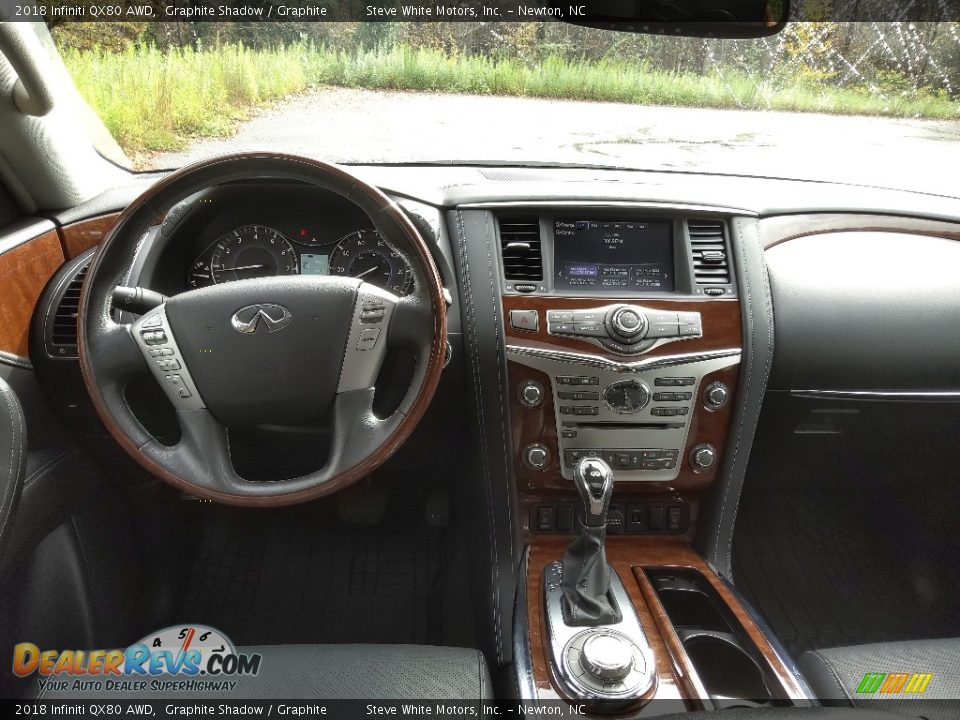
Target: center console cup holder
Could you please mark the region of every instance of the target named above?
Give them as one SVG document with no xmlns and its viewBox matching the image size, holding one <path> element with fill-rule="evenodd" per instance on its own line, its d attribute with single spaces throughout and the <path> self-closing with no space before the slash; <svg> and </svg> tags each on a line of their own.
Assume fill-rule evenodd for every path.
<svg viewBox="0 0 960 720">
<path fill-rule="evenodd" d="M 727 633 L 709 633 L 685 631 L 681 636 L 683 646 L 702 683 L 714 701 L 734 700 L 760 704 L 765 704 L 773 699 L 762 670 L 755 660 L 747 653 L 734 636 Z"/>
<path fill-rule="evenodd" d="M 763 706 L 781 703 L 786 698 L 777 698 L 771 690 L 780 686 L 769 674 L 770 670 L 742 625 L 710 583 L 698 571 L 688 568 L 650 568 L 646 573 L 680 641 L 692 667 L 710 697 L 718 707 L 747 706 Z"/>
</svg>

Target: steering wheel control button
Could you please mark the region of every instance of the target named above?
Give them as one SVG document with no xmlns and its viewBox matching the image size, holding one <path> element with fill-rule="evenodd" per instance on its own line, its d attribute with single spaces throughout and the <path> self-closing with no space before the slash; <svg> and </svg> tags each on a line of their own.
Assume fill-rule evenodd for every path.
<svg viewBox="0 0 960 720">
<path fill-rule="evenodd" d="M 714 465 L 716 461 L 716 450 L 711 444 L 701 444 L 694 447 L 690 453 L 690 463 L 695 472 L 704 472 Z"/>
<path fill-rule="evenodd" d="M 361 309 L 360 318 L 360 323 L 379 323 L 385 318 L 385 312 L 383 308 L 367 308 L 365 307 Z"/>
<path fill-rule="evenodd" d="M 551 455 L 548 448 L 539 442 L 525 446 L 523 453 L 523 460 L 525 465 L 529 468 L 534 470 L 541 471 L 545 469 L 549 463 Z"/>
<path fill-rule="evenodd" d="M 177 359 L 166 359 L 164 360 L 157 360 L 157 364 L 160 369 L 166 372 L 180 370 L 181 366 Z"/>
<path fill-rule="evenodd" d="M 155 314 L 144 320 L 141 325 L 141 329 L 150 329 L 160 327 L 162 327 L 162 318 L 159 314 Z"/>
<path fill-rule="evenodd" d="M 704 405 L 709 410 L 715 411 L 720 409 L 725 406 L 729 398 L 729 391 L 726 385 L 721 382 L 714 382 L 707 387 L 704 393 Z"/>
<path fill-rule="evenodd" d="M 359 302 L 356 303 L 345 354 L 341 362 L 337 393 L 373 387 L 381 368 L 386 351 L 387 341 L 380 342 L 381 337 L 389 337 L 390 320 L 399 297 L 391 292 L 371 283 L 363 282 L 358 289 Z"/>
<path fill-rule="evenodd" d="M 151 357 L 155 357 L 170 356 L 174 354 L 174 352 L 171 348 L 167 347 L 153 347 L 148 350 L 148 352 Z"/>
<path fill-rule="evenodd" d="M 161 330 L 155 330 L 151 331 L 145 331 L 141 332 L 141 336 L 147 345 L 159 345 L 167 343 L 168 341 L 167 335 Z"/>
<path fill-rule="evenodd" d="M 610 410 L 620 414 L 633 414 L 641 411 L 650 401 L 650 393 L 645 384 L 635 380 L 626 380 L 611 384 L 604 391 L 603 396 L 604 402 Z"/>
<path fill-rule="evenodd" d="M 368 351 L 374 348 L 381 333 L 380 329 L 374 328 L 367 328 L 361 331 L 357 344 L 356 349 L 360 351 Z"/>
<path fill-rule="evenodd" d="M 530 331 L 537 331 L 539 328 L 539 316 L 537 310 L 532 310 L 523 309 L 519 310 L 510 310 L 510 324 L 514 329 Z"/>
<path fill-rule="evenodd" d="M 521 384 L 518 393 L 519 402 L 525 407 L 531 409 L 540 407 L 543 403 L 545 395 L 545 391 L 543 385 L 536 381 L 528 380 Z"/>
</svg>

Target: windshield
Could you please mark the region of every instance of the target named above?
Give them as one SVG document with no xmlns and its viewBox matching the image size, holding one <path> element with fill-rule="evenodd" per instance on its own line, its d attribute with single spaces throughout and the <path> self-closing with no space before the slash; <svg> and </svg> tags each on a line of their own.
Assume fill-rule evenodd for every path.
<svg viewBox="0 0 960 720">
<path fill-rule="evenodd" d="M 750 40 L 683 38 L 619 33 L 554 22 L 518 23 L 315 22 L 311 23 L 108 23 L 52 25 L 52 34 L 77 87 L 138 170 L 172 169 L 210 155 L 241 150 L 285 151 L 343 163 L 435 163 L 592 165 L 739 174 L 845 182 L 960 195 L 954 168 L 960 165 L 960 37 L 956 23 L 792 23 L 776 36 Z"/>
</svg>

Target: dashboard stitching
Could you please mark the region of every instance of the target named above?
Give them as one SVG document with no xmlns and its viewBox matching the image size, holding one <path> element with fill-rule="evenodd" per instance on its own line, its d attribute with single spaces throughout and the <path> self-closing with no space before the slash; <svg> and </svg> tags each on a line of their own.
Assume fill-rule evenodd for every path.
<svg viewBox="0 0 960 720">
<path fill-rule="evenodd" d="M 503 448 L 503 457 L 508 476 L 511 464 L 512 454 L 508 441 L 508 431 L 506 425 L 507 410 L 504 403 L 503 377 L 505 372 L 502 366 L 503 353 L 501 343 L 503 339 L 501 335 L 501 324 L 498 317 L 498 310 L 500 306 L 498 299 L 499 295 L 495 287 L 495 272 L 499 274 L 499 268 L 495 268 L 494 258 L 491 249 L 493 244 L 491 240 L 493 236 L 490 227 L 491 213 L 485 213 L 484 235 L 487 240 L 486 245 L 490 286 L 490 293 L 497 365 L 498 396 L 500 407 L 501 440 Z M 513 528 L 511 503 L 507 502 L 507 528 Z M 510 531 L 508 540 L 509 544 L 509 554 L 512 560 L 514 555 L 513 540 L 513 533 Z"/>
<path fill-rule="evenodd" d="M 750 390 L 755 356 L 755 343 L 754 320 L 749 268 L 745 260 L 746 250 L 740 241 L 743 237 L 741 222 L 739 219 L 735 221 L 738 232 L 737 242 L 731 242 L 731 247 L 736 248 L 739 264 L 742 270 L 744 288 L 743 299 L 747 320 L 744 328 L 749 337 L 749 351 L 745 359 L 746 378 L 744 396 L 744 406 L 748 401 L 747 396 Z M 737 475 L 737 463 L 740 453 L 740 445 L 747 414 L 745 408 L 740 414 L 730 467 L 730 477 L 726 478 L 722 503 L 716 531 L 714 557 L 719 550 L 722 532 L 724 527 L 728 501 Z M 734 517 L 731 521 L 730 539 L 727 545 L 727 567 L 723 571 L 729 571 L 729 555 L 732 544 L 732 526 L 736 514 L 734 509 Z"/>
<path fill-rule="evenodd" d="M 497 556 L 495 522 L 492 499 L 492 485 L 487 450 L 487 442 L 483 419 L 482 390 L 480 386 L 479 345 L 474 318 L 474 308 L 472 288 L 467 257 L 466 237 L 462 212 L 457 210 L 457 229 L 459 237 L 458 253 L 460 260 L 460 271 L 466 317 L 470 330 L 469 337 L 472 348 L 471 363 L 473 370 L 473 386 L 476 404 L 481 448 L 481 461 L 486 489 L 486 497 L 489 515 L 488 532 L 490 539 L 490 548 L 493 616 L 498 656 L 502 656 L 501 646 L 502 641 L 499 620 L 499 600 L 497 590 L 499 583 L 499 569 L 496 560 Z"/>
<path fill-rule="evenodd" d="M 11 443 L 9 465 L 5 487 L 6 491 L 1 503 L 7 506 L 2 514 L 2 524 L 0 524 L 0 538 L 2 538 L 5 530 L 11 521 L 13 508 L 17 495 L 16 483 L 20 469 L 25 434 L 23 426 L 24 418 L 17 399 L 10 388 L 5 383 L 0 389 L 0 396 L 6 406 L 11 432 Z"/>
</svg>

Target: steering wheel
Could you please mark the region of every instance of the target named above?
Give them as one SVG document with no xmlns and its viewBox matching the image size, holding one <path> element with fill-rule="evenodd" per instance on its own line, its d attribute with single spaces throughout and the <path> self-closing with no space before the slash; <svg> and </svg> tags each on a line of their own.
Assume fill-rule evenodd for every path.
<svg viewBox="0 0 960 720">
<path fill-rule="evenodd" d="M 300 503 L 336 491 L 370 474 L 407 439 L 425 412 L 440 380 L 446 343 L 446 306 L 442 282 L 425 240 L 392 199 L 340 168 L 310 159 L 280 154 L 244 153 L 199 162 L 163 178 L 126 208 L 92 260 L 81 294 L 78 330 L 79 358 L 87 390 L 105 426 L 122 447 L 146 469 L 184 491 L 211 500 L 238 505 L 273 506 Z M 382 237 L 404 255 L 413 272 L 413 290 L 403 298 L 355 278 L 307 275 L 240 280 L 177 294 L 129 324 L 118 324 L 112 311 L 113 290 L 124 283 L 136 258 L 148 262 L 157 250 L 143 238 L 175 204 L 211 186 L 250 179 L 307 183 L 336 193 L 362 208 Z M 248 481 L 238 475 L 231 460 L 228 427 L 305 424 L 327 420 L 330 426 L 330 451 L 325 466 L 299 477 L 267 482 Z M 175 407 L 182 438 L 173 446 L 164 445 L 145 430 L 123 398 L 125 385 L 146 371 L 153 374 Z M 374 386 L 388 347 L 406 349 L 416 360 L 412 380 L 397 408 L 388 418 L 377 417 L 373 411 Z"/>
</svg>

